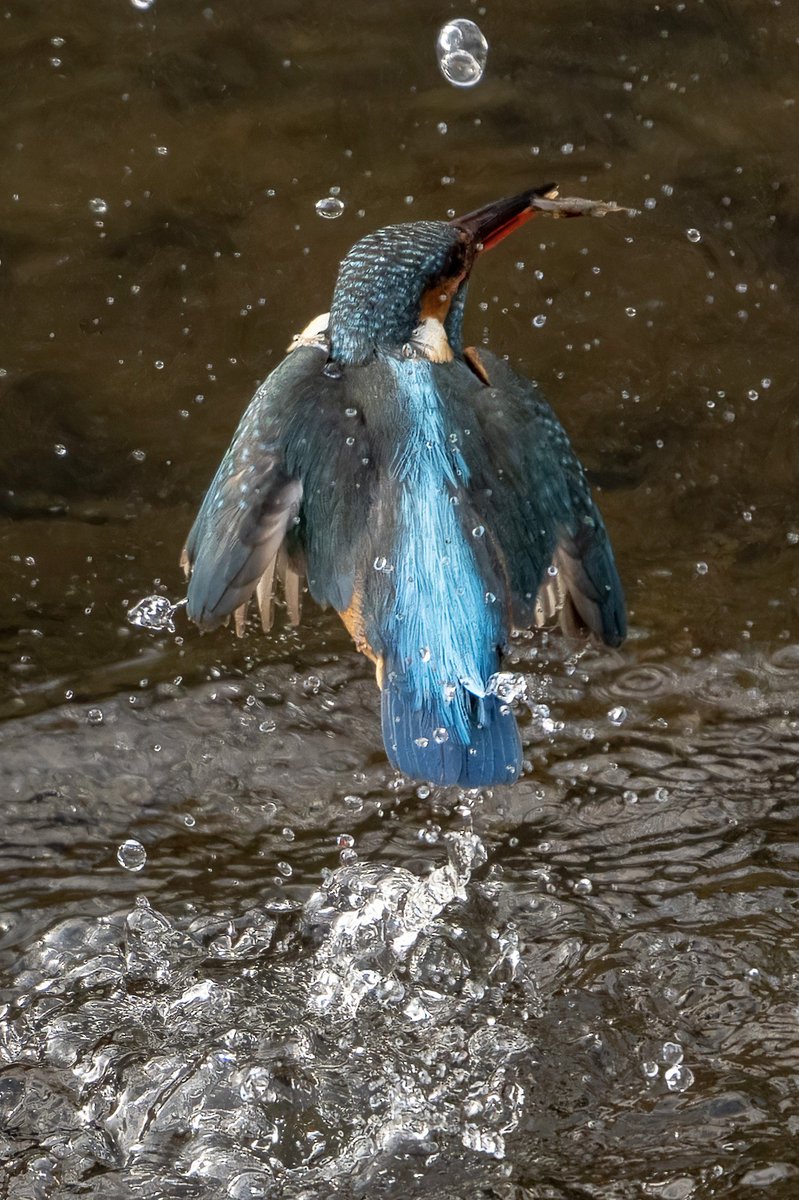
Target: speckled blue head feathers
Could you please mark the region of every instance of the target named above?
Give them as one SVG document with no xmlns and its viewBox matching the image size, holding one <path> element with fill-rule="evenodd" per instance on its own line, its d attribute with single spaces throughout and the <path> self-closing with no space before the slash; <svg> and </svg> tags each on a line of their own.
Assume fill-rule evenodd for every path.
<svg viewBox="0 0 799 1200">
<path fill-rule="evenodd" d="M 422 317 L 425 297 L 454 282 L 457 287 L 463 286 L 474 257 L 473 239 L 463 230 L 443 221 L 422 221 L 391 226 L 375 231 L 357 242 L 342 261 L 334 291 L 330 317 L 332 356 L 336 361 L 352 364 L 366 361 L 379 349 L 397 349 L 410 340 Z M 444 322 L 451 345 L 459 344 L 462 302 L 452 307 L 454 329 L 447 324 L 451 296 L 447 296 Z"/>
</svg>

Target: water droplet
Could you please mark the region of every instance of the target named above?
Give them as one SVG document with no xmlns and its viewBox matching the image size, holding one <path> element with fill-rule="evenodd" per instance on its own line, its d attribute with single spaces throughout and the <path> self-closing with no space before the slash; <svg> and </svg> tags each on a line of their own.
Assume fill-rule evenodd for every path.
<svg viewBox="0 0 799 1200">
<path fill-rule="evenodd" d="M 335 380 L 340 380 L 342 376 L 342 369 L 339 363 L 333 361 L 329 361 L 323 367 L 322 372 L 326 377 Z"/>
<path fill-rule="evenodd" d="M 625 312 L 628 317 L 632 318 L 637 315 L 637 311 L 634 307 L 630 306 L 625 308 Z"/>
<path fill-rule="evenodd" d="M 479 525 L 473 528 L 472 533 L 475 538 L 481 538 L 484 536 L 485 530 L 484 526 Z"/>
<path fill-rule="evenodd" d="M 666 1041 L 663 1045 L 660 1057 L 661 1061 L 666 1065 L 674 1066 L 680 1064 L 683 1060 L 684 1054 L 681 1044 L 673 1041 Z"/>
<path fill-rule="evenodd" d="M 536 328 L 542 328 L 546 323 L 547 318 L 545 314 L 538 314 L 532 318 L 532 325 Z"/>
<path fill-rule="evenodd" d="M 140 462 L 145 461 L 146 457 L 146 452 L 141 449 L 135 449 L 131 452 L 131 456 L 135 461 Z"/>
<path fill-rule="evenodd" d="M 592 893 L 593 887 L 591 880 L 585 876 L 575 882 L 573 891 L 577 895 L 588 895 Z"/>
<path fill-rule="evenodd" d="M 134 8 L 141 10 L 147 10 L 153 6 L 155 0 L 130 0 L 130 2 Z"/>
<path fill-rule="evenodd" d="M 136 839 L 126 839 L 117 849 L 117 859 L 120 865 L 125 869 L 132 872 L 138 872 L 143 868 L 147 860 L 147 855 L 144 846 Z"/>
<path fill-rule="evenodd" d="M 277 861 L 276 867 L 281 876 L 288 879 L 293 874 L 293 870 L 290 864 L 285 861 Z"/>
<path fill-rule="evenodd" d="M 433 730 L 433 740 L 438 744 L 442 744 L 448 741 L 449 737 L 447 729 L 443 727 L 438 727 Z"/>
<path fill-rule="evenodd" d="M 642 1068 L 644 1075 L 648 1078 L 653 1078 L 657 1077 L 659 1069 L 657 1063 L 651 1060 L 645 1060 L 642 1064 Z"/>
<path fill-rule="evenodd" d="M 607 715 L 610 722 L 615 725 L 619 726 L 622 725 L 627 718 L 628 714 L 627 709 L 623 706 L 617 706 L 608 711 Z"/>
<path fill-rule="evenodd" d="M 374 559 L 373 566 L 376 571 L 385 571 L 388 565 L 388 560 L 383 556 L 378 556 Z"/>
<path fill-rule="evenodd" d="M 437 38 L 437 53 L 440 70 L 448 82 L 458 87 L 468 87 L 476 85 L 481 79 L 485 69 L 488 50 L 488 43 L 478 26 L 472 21 L 465 19 L 456 19 L 442 27 Z"/>
<path fill-rule="evenodd" d="M 420 657 L 423 662 L 429 662 L 431 659 L 431 651 L 429 647 L 425 646 L 420 649 Z"/>
<path fill-rule="evenodd" d="M 689 241 L 696 243 L 701 241 L 701 235 L 700 231 L 694 228 L 690 228 L 686 230 L 686 235 Z"/>
<path fill-rule="evenodd" d="M 422 736 L 414 740 L 415 745 L 420 748 L 426 748 L 429 744 L 429 739 Z"/>
<path fill-rule="evenodd" d="M 486 685 L 486 695 L 495 695 L 500 699 L 508 703 L 524 698 L 527 693 L 527 683 L 524 675 L 510 672 L 498 672 L 490 677 Z"/>
<path fill-rule="evenodd" d="M 438 123 L 437 128 L 438 132 L 443 135 L 448 132 L 448 127 L 446 122 L 442 121 Z"/>
<path fill-rule="evenodd" d="M 677 1092 L 682 1092 L 690 1088 L 694 1081 L 694 1075 L 690 1068 L 683 1064 L 679 1063 L 671 1067 L 665 1072 L 664 1077 L 666 1084 L 670 1091 Z"/>
<path fill-rule="evenodd" d="M 340 217 L 345 208 L 344 202 L 336 196 L 330 195 L 317 201 L 315 205 L 315 211 L 322 218 L 330 220 Z"/>
<path fill-rule="evenodd" d="M 103 723 L 103 713 L 101 709 L 97 708 L 90 708 L 87 713 L 87 723 L 94 725 L 98 725 Z"/>
<path fill-rule="evenodd" d="M 56 444 L 54 447 L 54 452 L 57 457 L 65 457 L 68 452 L 66 447 L 62 444 Z"/>
<path fill-rule="evenodd" d="M 187 603 L 184 599 L 173 605 L 166 597 L 158 595 L 152 595 L 141 600 L 128 611 L 127 618 L 130 623 L 140 627 L 175 632 L 173 617 L 175 610 Z"/>
<path fill-rule="evenodd" d="M 97 197 L 89 200 L 88 205 L 91 212 L 100 215 L 107 213 L 109 205 L 104 199 Z"/>
<path fill-rule="evenodd" d="M 706 562 L 701 561 L 696 563 L 695 570 L 698 575 L 707 575 L 709 568 Z"/>
</svg>

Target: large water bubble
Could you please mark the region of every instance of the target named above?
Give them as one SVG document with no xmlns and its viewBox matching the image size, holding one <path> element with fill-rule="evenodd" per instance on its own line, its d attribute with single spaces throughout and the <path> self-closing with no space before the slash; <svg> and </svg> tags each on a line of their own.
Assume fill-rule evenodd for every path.
<svg viewBox="0 0 799 1200">
<path fill-rule="evenodd" d="M 456 19 L 443 26 L 439 33 L 437 41 L 437 55 L 440 69 L 447 81 L 458 87 L 470 87 L 476 85 L 483 76 L 487 58 L 488 44 L 481 30 L 473 21 L 466 19 Z"/>
</svg>

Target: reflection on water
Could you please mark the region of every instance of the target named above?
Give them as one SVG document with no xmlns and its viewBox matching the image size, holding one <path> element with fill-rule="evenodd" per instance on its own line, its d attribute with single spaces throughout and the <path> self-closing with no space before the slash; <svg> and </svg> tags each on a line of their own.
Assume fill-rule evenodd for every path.
<svg viewBox="0 0 799 1200">
<path fill-rule="evenodd" d="M 798 14 L 787 2 L 537 5 L 535 12 L 473 11 L 491 48 L 479 87 L 452 88 L 437 70 L 436 33 L 457 11 L 349 5 L 134 3 L 6 2 L 0 11 L 0 118 L 7 154 L 0 200 L 0 394 L 5 428 L 0 453 L 2 867 L 0 874 L 0 1193 L 16 1198 L 419 1196 L 513 1200 L 689 1200 L 797 1195 L 799 898 L 797 546 L 795 109 Z M 372 676 L 332 614 L 307 611 L 301 628 L 199 637 L 171 605 L 185 587 L 176 561 L 200 496 L 255 384 L 279 359 L 291 335 L 327 306 L 336 262 L 362 232 L 406 217 L 443 216 L 547 180 L 641 209 L 637 222 L 539 222 L 480 266 L 472 284 L 466 328 L 542 382 L 599 485 L 632 608 L 633 636 L 618 654 L 573 653 L 555 638 L 519 639 L 499 681 L 519 710 L 528 764 L 518 786 L 479 793 L 442 792 L 398 779 L 384 760 Z M 148 592 L 155 597 L 138 626 L 125 615 Z"/>
</svg>

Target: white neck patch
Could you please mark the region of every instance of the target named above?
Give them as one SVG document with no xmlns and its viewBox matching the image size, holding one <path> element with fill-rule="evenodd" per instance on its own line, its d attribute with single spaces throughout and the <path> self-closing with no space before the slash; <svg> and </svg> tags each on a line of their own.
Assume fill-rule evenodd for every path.
<svg viewBox="0 0 799 1200">
<path fill-rule="evenodd" d="M 313 319 L 299 334 L 295 335 L 287 349 L 289 353 L 300 346 L 308 346 L 329 351 L 329 342 L 327 337 L 330 313 L 323 313 Z"/>
<path fill-rule="evenodd" d="M 437 317 L 428 317 L 423 319 L 413 332 L 411 343 L 418 353 L 429 361 L 437 363 L 452 361 L 454 357 L 444 326 Z"/>
</svg>

